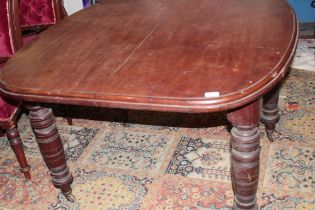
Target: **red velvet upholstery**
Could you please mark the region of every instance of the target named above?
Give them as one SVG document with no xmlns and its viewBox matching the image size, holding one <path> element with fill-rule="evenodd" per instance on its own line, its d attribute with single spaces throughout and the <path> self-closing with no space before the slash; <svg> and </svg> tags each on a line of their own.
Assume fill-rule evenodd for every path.
<svg viewBox="0 0 315 210">
<path fill-rule="evenodd" d="M 19 102 L 18 101 L 14 101 L 6 98 L 0 97 L 0 121 L 11 121 L 13 118 L 18 109 Z"/>
<path fill-rule="evenodd" d="M 33 41 L 36 37 L 36 34 L 30 34 L 22 38 L 21 33 L 21 23 L 25 26 L 42 26 L 54 24 L 56 21 L 61 19 L 61 1 L 52 2 L 56 0 L 0 0 L 0 71 L 5 64 L 1 62 L 5 61 L 15 53 L 22 45 L 26 45 Z M 30 168 L 26 160 L 23 148 L 23 145 L 19 137 L 19 134 L 16 128 L 16 116 L 21 106 L 20 107 L 21 102 L 10 99 L 0 95 L 0 129 L 6 130 L 8 139 L 20 165 L 21 172 L 23 172 L 26 179 L 30 179 Z M 58 10 L 54 10 L 54 5 L 59 5 Z"/>
<path fill-rule="evenodd" d="M 19 22 L 18 16 L 13 14 L 17 5 L 17 1 L 7 0 L 0 0 L 0 56 L 1 60 L 0 61 L 4 61 L 8 58 L 12 56 L 15 52 L 21 45 L 15 43 L 22 42 L 26 44 L 34 40 L 34 35 L 25 37 L 24 36 L 22 41 L 21 30 L 16 30 L 20 25 L 13 25 Z M 0 98 L 0 127 L 7 122 L 12 121 L 15 114 L 18 110 L 18 106 L 20 102 L 5 98 L 2 95 Z M 0 63 L 0 70 L 6 64 Z M 18 31 L 19 36 L 15 36 Z"/>
<path fill-rule="evenodd" d="M 20 102 L 6 98 L 2 96 L 0 98 L 0 129 L 2 126 L 1 127 L 2 122 L 7 122 L 12 121 L 14 117 L 16 112 L 17 112 L 19 107 L 18 106 Z M 0 64 L 0 72 L 1 70 L 5 64 Z"/>
<path fill-rule="evenodd" d="M 21 47 L 21 44 L 25 45 L 35 40 L 37 35 L 33 34 L 21 37 L 20 23 L 29 26 L 35 26 L 50 25 L 56 23 L 56 11 L 60 11 L 62 9 L 54 10 L 54 4 L 53 0 L 20 0 L 18 5 L 18 0 L 0 0 L 0 61 L 3 61 L 12 56 L 19 47 Z M 18 108 L 19 102 L 4 98 L 0 95 L 0 126 L 2 121 L 9 121 L 12 119 Z M 4 66 L 1 63 L 0 70 Z M 57 5 L 61 6 L 60 1 Z M 17 14 L 19 10 L 19 16 Z M 19 36 L 15 35 L 18 33 Z"/>
<path fill-rule="evenodd" d="M 35 41 L 38 36 L 36 33 L 31 33 L 33 34 L 28 34 L 27 36 L 23 36 L 22 43 L 23 41 L 23 46 L 27 45 L 34 41 Z"/>
<path fill-rule="evenodd" d="M 56 23 L 56 19 L 54 11 L 54 7 L 53 0 L 20 0 L 19 4 L 20 14 L 20 20 L 21 26 L 22 28 L 27 27 L 36 26 L 47 25 L 51 25 Z"/>
<path fill-rule="evenodd" d="M 9 21 L 8 10 L 8 0 L 0 0 L 0 57 L 11 57 L 14 53 L 15 51 L 13 46 L 12 39 L 10 35 Z"/>
<path fill-rule="evenodd" d="M 54 24 L 56 21 L 56 12 L 62 9 L 55 10 L 54 7 L 53 0 L 20 0 L 18 4 L 18 0 L 1 0 L 0 3 L 0 63 L 4 62 L 14 54 L 18 48 L 20 48 L 22 43 L 24 44 L 34 40 L 34 36 L 23 37 L 23 43 L 22 41 L 20 25 L 16 25 L 22 23 L 26 26 L 44 26 Z M 61 5 L 60 1 L 57 5 Z M 14 8 L 16 5 L 16 11 Z M 15 27 L 12 26 L 15 25 Z"/>
</svg>

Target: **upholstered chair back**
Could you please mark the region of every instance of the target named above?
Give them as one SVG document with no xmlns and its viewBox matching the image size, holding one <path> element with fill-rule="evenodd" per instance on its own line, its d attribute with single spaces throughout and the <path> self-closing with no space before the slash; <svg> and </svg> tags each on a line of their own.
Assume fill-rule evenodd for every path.
<svg viewBox="0 0 315 210">
<path fill-rule="evenodd" d="M 62 8 L 63 8 L 61 4 L 61 0 L 19 0 L 20 20 L 21 25 L 22 29 L 24 29 L 41 26 L 48 26 L 56 24 L 59 21 L 64 17 L 64 12 Z"/>
<path fill-rule="evenodd" d="M 1 63 L 5 62 L 9 58 L 24 44 L 30 43 L 35 36 L 26 36 L 22 37 L 21 30 L 25 29 L 40 28 L 46 28 L 58 22 L 63 18 L 65 14 L 60 0 L 0 0 L 0 69 L 1 67 Z"/>
<path fill-rule="evenodd" d="M 0 63 L 4 62 L 5 61 L 15 53 L 22 45 L 22 39 L 21 30 L 19 22 L 20 21 L 19 17 L 18 6 L 18 0 L 1 0 L 0 3 Z"/>
</svg>

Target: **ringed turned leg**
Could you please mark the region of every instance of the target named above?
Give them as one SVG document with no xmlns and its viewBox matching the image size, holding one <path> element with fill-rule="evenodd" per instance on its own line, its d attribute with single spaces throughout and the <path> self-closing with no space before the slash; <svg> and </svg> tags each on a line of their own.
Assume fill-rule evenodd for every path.
<svg viewBox="0 0 315 210">
<path fill-rule="evenodd" d="M 264 96 L 262 113 L 261 120 L 265 125 L 267 137 L 272 143 L 275 139 L 274 133 L 276 124 L 279 122 L 279 118 L 280 118 L 278 111 L 279 110 L 278 106 L 279 96 L 279 86 L 277 86 L 274 88 L 268 93 Z"/>
<path fill-rule="evenodd" d="M 72 174 L 71 174 L 67 165 L 63 145 L 59 133 L 56 126 L 54 117 L 51 109 L 39 106 L 28 105 L 29 114 L 32 128 L 33 128 L 41 153 L 48 168 L 49 168 L 53 183 L 56 188 L 60 188 L 62 192 L 69 201 L 73 202 L 76 200 L 72 194 L 71 184 L 73 180 Z"/>
<path fill-rule="evenodd" d="M 14 152 L 20 166 L 20 170 L 24 175 L 27 180 L 30 180 L 31 178 L 30 171 L 30 167 L 27 162 L 24 151 L 22 142 L 18 131 L 16 127 L 15 126 L 7 130 L 6 133 L 8 139 L 11 147 Z"/>
<path fill-rule="evenodd" d="M 234 198 L 234 204 L 233 209 L 258 209 L 256 198 L 256 194 L 258 185 L 259 171 L 260 138 L 258 127 L 260 118 L 261 100 L 257 100 L 248 105 L 228 113 L 227 116 L 228 120 L 232 123 L 233 127 L 231 131 L 232 138 L 231 139 L 231 174 L 233 187 L 235 195 Z"/>
</svg>

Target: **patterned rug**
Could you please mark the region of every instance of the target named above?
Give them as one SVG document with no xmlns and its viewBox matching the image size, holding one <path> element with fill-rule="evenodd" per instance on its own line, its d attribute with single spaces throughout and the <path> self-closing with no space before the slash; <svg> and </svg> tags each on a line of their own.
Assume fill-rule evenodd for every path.
<svg viewBox="0 0 315 210">
<path fill-rule="evenodd" d="M 32 181 L 26 181 L 18 169 L 18 165 L 6 138 L 0 139 L 0 209 L 107 209 L 111 210 L 162 209 L 188 210 L 231 209 L 233 201 L 233 194 L 230 177 L 229 140 L 230 136 L 228 131 L 230 127 L 225 118 L 225 113 L 199 115 L 152 112 L 128 111 L 74 106 L 70 108 L 74 126 L 67 126 L 63 106 L 52 105 L 63 142 L 70 169 L 74 175 L 73 192 L 76 198 L 76 203 L 69 203 L 59 191 L 52 186 L 49 173 L 41 157 L 26 114 L 22 114 L 18 125 L 28 161 L 31 166 Z M 289 76 L 282 86 L 280 105 L 281 119 L 276 128 L 277 140 L 271 144 L 267 139 L 262 125 L 260 130 L 262 146 L 258 202 L 261 209 L 315 209 L 315 83 L 315 72 L 310 72 L 291 69 Z"/>
</svg>

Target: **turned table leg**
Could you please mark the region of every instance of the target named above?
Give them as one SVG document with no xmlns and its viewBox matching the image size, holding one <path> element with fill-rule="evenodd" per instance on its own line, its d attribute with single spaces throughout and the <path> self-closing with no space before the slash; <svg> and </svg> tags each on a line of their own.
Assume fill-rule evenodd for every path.
<svg viewBox="0 0 315 210">
<path fill-rule="evenodd" d="M 227 118 L 232 123 L 233 127 L 231 131 L 232 138 L 231 139 L 231 174 L 233 187 L 235 195 L 234 198 L 234 204 L 233 209 L 258 209 L 256 198 L 256 194 L 258 185 L 259 171 L 260 138 L 258 127 L 260 118 L 261 100 L 257 100 L 248 105 L 228 113 Z"/>
<path fill-rule="evenodd" d="M 272 143 L 275 139 L 274 134 L 276 123 L 280 122 L 279 121 L 279 115 L 278 110 L 279 110 L 278 106 L 279 96 L 279 86 L 277 86 L 274 88 L 268 93 L 264 96 L 263 102 L 263 106 L 261 120 L 265 125 L 267 137 Z"/>
<path fill-rule="evenodd" d="M 18 131 L 15 126 L 12 128 L 7 130 L 6 133 L 8 139 L 11 147 L 14 152 L 20 166 L 20 170 L 24 175 L 27 180 L 30 180 L 31 178 L 30 171 L 30 167 L 27 162 L 23 148 L 23 145 Z"/>
<path fill-rule="evenodd" d="M 71 194 L 72 190 L 70 186 L 73 180 L 73 178 L 66 163 L 65 155 L 63 145 L 58 131 L 56 126 L 54 117 L 51 109 L 39 106 L 28 105 L 27 107 L 30 113 L 29 114 L 32 128 L 33 128 L 41 153 L 48 168 L 49 168 L 53 183 L 56 188 L 60 188 L 62 192 L 69 201 L 74 202 L 75 200 L 74 196 Z"/>
</svg>

